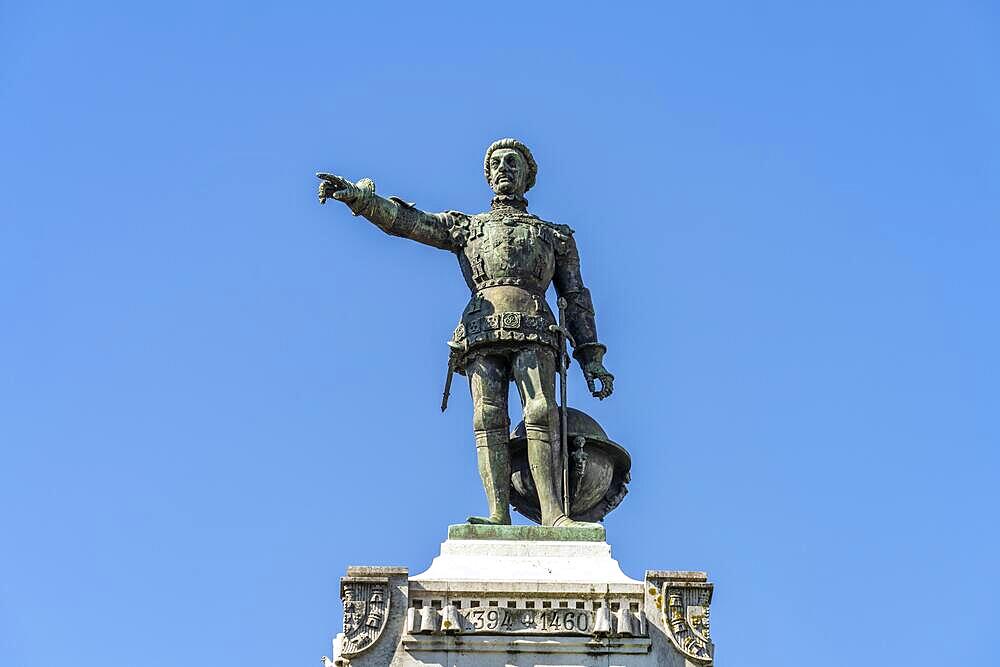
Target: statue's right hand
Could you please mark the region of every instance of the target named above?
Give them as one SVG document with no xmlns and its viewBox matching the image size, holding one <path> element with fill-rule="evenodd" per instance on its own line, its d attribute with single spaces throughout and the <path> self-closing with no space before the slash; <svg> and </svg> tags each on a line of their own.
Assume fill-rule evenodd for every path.
<svg viewBox="0 0 1000 667">
<path fill-rule="evenodd" d="M 327 199 L 335 199 L 349 205 L 361 196 L 362 192 L 360 188 L 352 183 L 347 179 L 333 174 L 322 172 L 316 172 L 317 178 L 321 179 L 318 190 L 318 196 L 320 204 L 324 204 Z"/>
</svg>

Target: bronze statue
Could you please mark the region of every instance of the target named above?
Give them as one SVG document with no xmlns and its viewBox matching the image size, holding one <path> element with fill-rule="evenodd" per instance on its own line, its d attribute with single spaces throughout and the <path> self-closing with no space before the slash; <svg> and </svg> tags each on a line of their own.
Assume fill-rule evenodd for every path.
<svg viewBox="0 0 1000 667">
<path fill-rule="evenodd" d="M 339 176 L 320 172 L 319 200 L 336 199 L 389 234 L 410 239 L 455 253 L 472 295 L 450 342 L 449 370 L 468 376 L 474 408 L 473 423 L 479 466 L 490 512 L 488 517 L 468 517 L 471 524 L 510 524 L 511 467 L 509 445 L 508 383 L 513 380 L 521 397 L 529 467 L 538 496 L 541 524 L 548 526 L 588 525 L 570 518 L 562 502 L 566 451 L 560 447 L 560 413 L 555 394 L 555 376 L 564 353 L 563 338 L 570 339 L 592 395 L 603 400 L 613 392 L 613 377 L 602 364 L 606 347 L 598 341 L 592 300 L 582 280 L 576 244 L 571 227 L 549 222 L 527 212 L 525 194 L 534 184 L 538 168 L 529 148 L 519 141 L 507 138 L 496 141 L 485 151 L 484 173 L 495 194 L 489 211 L 471 215 L 455 211 L 429 214 L 396 197 L 379 197 L 370 178 L 353 183 Z M 565 326 L 559 326 L 544 296 L 552 282 L 564 308 Z"/>
</svg>

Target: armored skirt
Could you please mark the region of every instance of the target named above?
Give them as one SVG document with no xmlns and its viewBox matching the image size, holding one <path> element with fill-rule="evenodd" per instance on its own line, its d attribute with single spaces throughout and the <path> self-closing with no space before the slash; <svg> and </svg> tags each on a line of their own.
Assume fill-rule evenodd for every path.
<svg viewBox="0 0 1000 667">
<path fill-rule="evenodd" d="M 541 291 L 514 285 L 496 285 L 475 291 L 449 343 L 451 350 L 450 366 L 456 371 L 464 374 L 464 368 L 472 357 L 487 354 L 504 354 L 531 345 L 539 345 L 557 350 L 558 338 L 549 328 L 555 323 L 555 319 Z"/>
</svg>

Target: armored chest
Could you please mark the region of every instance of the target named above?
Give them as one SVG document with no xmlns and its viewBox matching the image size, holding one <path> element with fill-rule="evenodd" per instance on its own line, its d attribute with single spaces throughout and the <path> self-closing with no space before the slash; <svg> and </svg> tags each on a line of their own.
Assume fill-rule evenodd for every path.
<svg viewBox="0 0 1000 667">
<path fill-rule="evenodd" d="M 500 215 L 493 213 L 474 217 L 471 222 L 470 233 L 460 258 L 460 262 L 472 290 L 499 284 L 517 284 L 543 293 L 551 281 L 555 268 L 555 238 L 553 228 L 535 217 L 524 214 L 516 215 Z"/>
</svg>

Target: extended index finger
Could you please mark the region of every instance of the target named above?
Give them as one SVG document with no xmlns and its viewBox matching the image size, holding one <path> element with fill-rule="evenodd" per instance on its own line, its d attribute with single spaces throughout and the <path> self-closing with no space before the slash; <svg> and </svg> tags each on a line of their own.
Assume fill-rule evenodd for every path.
<svg viewBox="0 0 1000 667">
<path fill-rule="evenodd" d="M 324 172 L 316 172 L 316 177 L 322 180 L 332 183 L 336 185 L 342 185 L 345 180 L 341 177 L 330 173 Z"/>
</svg>

